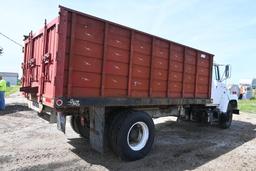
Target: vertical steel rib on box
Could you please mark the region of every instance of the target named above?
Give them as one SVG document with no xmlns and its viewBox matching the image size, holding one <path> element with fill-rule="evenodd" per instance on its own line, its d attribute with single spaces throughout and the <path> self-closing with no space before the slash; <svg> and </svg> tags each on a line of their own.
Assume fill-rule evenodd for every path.
<svg viewBox="0 0 256 171">
<path fill-rule="evenodd" d="M 130 48 L 129 61 L 129 65 L 128 80 L 128 84 L 127 89 L 128 87 L 128 93 L 127 91 L 128 96 L 131 96 L 131 89 L 132 77 L 132 73 L 133 57 L 133 46 L 134 32 L 135 31 L 131 30 L 130 44 Z"/>
<path fill-rule="evenodd" d="M 185 66 L 186 52 L 186 47 L 184 47 L 184 53 L 183 51 L 184 55 L 183 53 L 183 59 L 182 72 L 183 72 L 182 75 L 182 88 L 181 97 L 183 98 L 184 97 L 185 85 L 184 87 L 185 82 L 184 84 L 185 74 Z"/>
<path fill-rule="evenodd" d="M 76 22 L 76 13 L 72 12 L 71 21 L 71 29 L 70 46 L 69 63 L 68 81 L 68 97 L 70 97 L 72 93 L 72 86 L 73 86 L 72 82 L 73 66 L 74 49 L 75 36 Z"/>
<path fill-rule="evenodd" d="M 208 83 L 208 97 L 211 98 L 211 94 L 212 82 L 212 72 L 213 60 L 213 56 L 209 56 L 209 68 L 208 73 L 209 71 L 209 75 L 208 80 L 209 78 Z"/>
<path fill-rule="evenodd" d="M 41 73 L 40 81 L 39 96 L 39 100 L 41 103 L 42 99 L 42 97 L 41 99 L 44 89 L 45 73 L 45 64 L 43 60 L 44 56 L 47 52 L 47 40 L 48 42 L 47 37 L 47 24 L 45 19 L 45 21 L 43 35 L 43 54 L 41 62 L 41 71 L 40 75 Z"/>
<path fill-rule="evenodd" d="M 108 22 L 105 22 L 104 34 L 103 47 L 102 65 L 101 71 L 102 69 L 101 76 L 101 86 L 100 95 L 103 96 L 104 96 L 105 82 L 105 76 L 106 72 L 105 74 L 106 70 L 105 72 L 105 66 L 107 54 L 107 50 L 108 34 L 108 24 L 109 26 Z"/>
<path fill-rule="evenodd" d="M 196 59 L 195 74 L 194 89 L 194 98 L 196 98 L 197 93 L 197 89 L 198 75 L 198 63 L 199 59 L 198 61 L 199 55 L 198 51 L 196 51 Z"/>
<path fill-rule="evenodd" d="M 29 50 L 29 56 L 30 58 L 28 60 L 28 67 L 29 75 L 28 73 L 29 77 L 29 80 L 28 80 L 30 84 L 29 86 L 31 86 L 31 82 L 32 83 L 30 79 L 31 74 L 32 76 L 31 70 L 29 64 L 29 60 L 32 59 L 33 55 L 33 34 L 31 30 L 29 37 L 29 45 L 30 49 L 29 47 L 30 52 Z"/>
<path fill-rule="evenodd" d="M 173 43 L 169 42 L 169 47 L 168 62 L 168 66 L 167 81 L 167 86 L 166 97 L 169 97 L 170 91 L 170 79 L 171 65 L 171 49 L 172 51 L 171 47 L 172 48 L 171 44 Z"/>
<path fill-rule="evenodd" d="M 149 74 L 150 72 L 149 81 L 149 92 L 148 96 L 150 97 L 152 96 L 153 82 L 153 74 L 154 68 L 153 70 L 154 66 L 153 68 L 154 64 L 154 44 L 155 38 L 153 35 L 151 45 L 151 50 L 150 65 L 150 70 Z"/>
<path fill-rule="evenodd" d="M 62 8 L 60 10 L 59 22 L 58 39 L 58 48 L 57 57 L 57 70 L 55 74 L 55 80 L 57 76 L 59 78 L 56 80 L 55 91 L 55 96 L 58 97 L 63 96 L 64 94 L 64 85 L 65 63 L 64 64 L 66 57 L 66 44 L 67 40 L 66 35 L 67 37 L 68 17 L 68 12 Z"/>
</svg>

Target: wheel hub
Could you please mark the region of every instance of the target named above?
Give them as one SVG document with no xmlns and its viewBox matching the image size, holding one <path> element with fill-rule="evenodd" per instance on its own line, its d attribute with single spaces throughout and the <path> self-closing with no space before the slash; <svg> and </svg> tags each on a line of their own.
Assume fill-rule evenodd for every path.
<svg viewBox="0 0 256 171">
<path fill-rule="evenodd" d="M 147 125 L 143 122 L 137 122 L 131 126 L 128 132 L 127 137 L 127 141 L 128 145 L 132 150 L 137 151 L 138 151 L 145 147 L 146 144 L 149 137 L 149 129 Z"/>
</svg>

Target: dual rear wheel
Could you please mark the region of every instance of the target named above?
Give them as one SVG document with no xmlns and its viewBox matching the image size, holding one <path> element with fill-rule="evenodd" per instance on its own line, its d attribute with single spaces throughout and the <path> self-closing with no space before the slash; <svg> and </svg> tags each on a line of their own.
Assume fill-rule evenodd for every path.
<svg viewBox="0 0 256 171">
<path fill-rule="evenodd" d="M 152 145 L 154 141 L 154 124 L 152 119 L 146 112 L 140 111 L 127 111 L 116 114 L 110 126 L 109 131 L 109 144 L 111 148 L 121 159 L 131 161 L 140 159 L 147 155 L 151 149 Z"/>
<path fill-rule="evenodd" d="M 89 137 L 89 123 L 85 117 L 81 116 L 72 116 L 70 120 L 70 124 L 72 128 L 75 132 L 79 134 L 83 137 L 88 139 Z"/>
<path fill-rule="evenodd" d="M 152 119 L 146 112 L 140 111 L 125 111 L 114 114 L 112 119 L 107 130 L 108 143 L 111 149 L 123 160 L 133 161 L 134 160 L 140 159 L 147 155 L 151 149 L 152 145 L 154 141 L 154 124 Z M 81 135 L 82 137 L 89 138 L 89 124 L 86 119 L 80 116 L 72 116 L 70 122 L 71 126 L 75 132 Z"/>
<path fill-rule="evenodd" d="M 108 143 L 113 152 L 117 154 L 122 160 L 126 160 L 131 161 L 140 159 L 146 156 L 150 151 L 153 144 L 155 135 L 154 131 L 155 127 L 152 119 L 147 113 L 143 111 L 138 111 L 128 110 L 120 112 L 114 114 L 109 123 L 107 130 Z M 85 117 L 81 116 L 72 116 L 70 122 L 72 127 L 74 131 L 80 135 L 85 138 L 89 138 L 89 121 L 87 121 Z M 232 120 L 232 114 L 233 112 L 230 104 L 226 113 L 220 116 L 219 121 L 220 127 L 225 129 L 230 127 Z"/>
</svg>

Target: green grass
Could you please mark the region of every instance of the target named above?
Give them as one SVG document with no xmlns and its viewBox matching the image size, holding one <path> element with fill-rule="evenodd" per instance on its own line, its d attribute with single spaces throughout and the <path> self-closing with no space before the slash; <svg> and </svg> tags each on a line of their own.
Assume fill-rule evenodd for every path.
<svg viewBox="0 0 256 171">
<path fill-rule="evenodd" d="M 240 106 L 238 106 L 240 110 L 240 111 L 254 113 L 256 114 L 256 99 L 251 99 L 253 100 L 239 100 L 239 104 L 238 105 Z"/>
<path fill-rule="evenodd" d="M 7 87 L 7 89 L 5 93 L 5 96 L 8 96 L 19 91 L 20 86 L 18 85 L 14 86 Z"/>
</svg>

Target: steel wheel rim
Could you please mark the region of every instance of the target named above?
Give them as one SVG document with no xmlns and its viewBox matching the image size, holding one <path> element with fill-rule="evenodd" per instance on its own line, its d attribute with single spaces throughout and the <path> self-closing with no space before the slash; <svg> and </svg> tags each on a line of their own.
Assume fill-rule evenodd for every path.
<svg viewBox="0 0 256 171">
<path fill-rule="evenodd" d="M 127 135 L 127 143 L 130 148 L 135 151 L 138 151 L 144 148 L 148 140 L 149 136 L 149 129 L 147 125 L 143 122 L 135 122 L 130 128 Z"/>
</svg>

